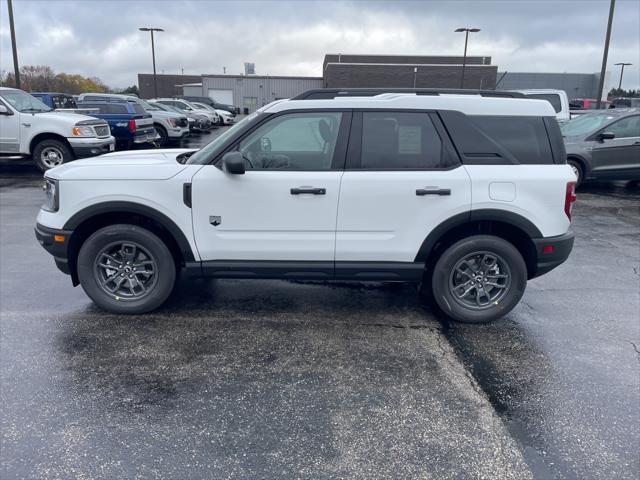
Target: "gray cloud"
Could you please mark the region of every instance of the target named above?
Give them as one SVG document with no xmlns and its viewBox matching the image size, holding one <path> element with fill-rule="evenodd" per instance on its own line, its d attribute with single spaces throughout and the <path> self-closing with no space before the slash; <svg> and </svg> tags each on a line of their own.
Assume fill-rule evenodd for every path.
<svg viewBox="0 0 640 480">
<path fill-rule="evenodd" d="M 229 73 L 240 73 L 244 61 L 256 62 L 257 74 L 322 76 L 321 66 L 324 53 L 461 54 L 464 37 L 452 31 L 459 26 L 477 26 L 483 30 L 470 38 L 469 55 L 491 55 L 502 71 L 594 72 L 600 70 L 609 1 L 387 1 L 334 2 L 330 1 L 198 1 L 186 2 L 164 1 L 14 1 L 20 64 L 48 64 L 57 71 L 99 76 L 111 86 L 123 86 L 136 83 L 136 73 L 151 71 L 149 37 L 136 29 L 145 25 L 162 27 L 167 31 L 157 35 L 156 47 L 158 70 L 170 73 L 221 73 L 224 65 Z M 640 84 L 640 9 L 637 0 L 617 0 L 608 70 L 612 71 L 611 84 L 617 84 L 618 69 L 612 65 L 619 61 L 633 62 L 634 66 L 625 70 L 625 88 L 638 88 Z M 0 70 L 12 70 L 6 0 L 0 2 Z"/>
</svg>

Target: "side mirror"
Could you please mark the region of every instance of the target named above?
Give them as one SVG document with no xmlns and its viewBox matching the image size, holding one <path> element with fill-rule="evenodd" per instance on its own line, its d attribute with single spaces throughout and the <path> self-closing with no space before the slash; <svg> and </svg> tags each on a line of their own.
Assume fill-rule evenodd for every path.
<svg viewBox="0 0 640 480">
<path fill-rule="evenodd" d="M 609 132 L 603 132 L 597 135 L 599 136 L 597 137 L 599 141 L 610 140 L 615 138 L 615 133 Z"/>
<path fill-rule="evenodd" d="M 245 161 L 243 156 L 241 152 L 236 151 L 232 151 L 226 153 L 222 158 L 222 165 L 224 171 L 230 174 L 245 174 Z"/>
<path fill-rule="evenodd" d="M 6 115 L 8 116 L 13 115 L 13 111 L 9 110 L 5 105 L 0 105 L 0 115 Z"/>
</svg>

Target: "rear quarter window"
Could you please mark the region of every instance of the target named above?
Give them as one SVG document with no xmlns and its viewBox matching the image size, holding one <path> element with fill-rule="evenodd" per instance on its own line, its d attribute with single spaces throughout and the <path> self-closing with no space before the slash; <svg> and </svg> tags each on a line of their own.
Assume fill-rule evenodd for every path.
<svg viewBox="0 0 640 480">
<path fill-rule="evenodd" d="M 134 112 L 138 114 L 145 114 L 146 112 L 144 108 L 139 104 L 132 102 L 131 104 L 133 107 Z"/>
<path fill-rule="evenodd" d="M 553 157 L 548 134 L 542 117 L 526 116 L 469 116 L 474 125 L 506 150 L 521 164 L 553 164 Z"/>
<path fill-rule="evenodd" d="M 562 108 L 561 100 L 559 94 L 526 94 L 526 97 L 532 99 L 545 100 L 549 102 L 557 113 L 561 112 Z"/>
</svg>

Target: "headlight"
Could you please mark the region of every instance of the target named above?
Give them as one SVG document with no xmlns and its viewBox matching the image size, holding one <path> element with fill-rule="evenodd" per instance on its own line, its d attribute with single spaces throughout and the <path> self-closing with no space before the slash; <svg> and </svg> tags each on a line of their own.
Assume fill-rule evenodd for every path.
<svg viewBox="0 0 640 480">
<path fill-rule="evenodd" d="M 88 126 L 82 126 L 78 125 L 72 128 L 72 135 L 74 136 L 87 137 L 91 137 L 95 136 L 95 133 L 92 127 Z"/>
<path fill-rule="evenodd" d="M 175 128 L 177 125 L 177 123 L 175 119 L 171 118 L 167 118 L 166 120 L 168 125 L 173 128 Z"/>
<path fill-rule="evenodd" d="M 41 209 L 51 212 L 57 212 L 59 207 L 59 196 L 58 181 L 47 178 L 45 178 L 45 183 L 43 187 L 45 194 L 45 199 Z"/>
</svg>

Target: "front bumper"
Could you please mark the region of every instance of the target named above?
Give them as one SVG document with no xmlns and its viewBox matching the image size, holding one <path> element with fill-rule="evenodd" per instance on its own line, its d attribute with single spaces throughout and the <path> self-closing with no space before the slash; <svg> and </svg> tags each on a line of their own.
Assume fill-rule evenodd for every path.
<svg viewBox="0 0 640 480">
<path fill-rule="evenodd" d="M 68 230 L 54 229 L 37 224 L 35 228 L 35 236 L 44 249 L 53 256 L 57 267 L 65 274 L 71 274 L 71 270 L 69 266 L 68 251 L 68 245 L 73 231 Z"/>
<path fill-rule="evenodd" d="M 115 138 L 112 136 L 104 138 L 89 138 L 71 137 L 67 139 L 76 157 L 78 158 L 94 156 L 114 151 L 115 147 Z"/>
<path fill-rule="evenodd" d="M 167 129 L 167 131 L 168 137 L 174 139 L 180 139 L 185 137 L 189 135 L 190 132 L 189 127 L 181 127 L 183 128 Z"/>
<path fill-rule="evenodd" d="M 573 247 L 574 241 L 574 233 L 569 231 L 562 235 L 558 236 L 533 239 L 537 259 L 535 269 L 530 278 L 534 278 L 544 274 L 550 271 L 566 261 Z"/>
</svg>

